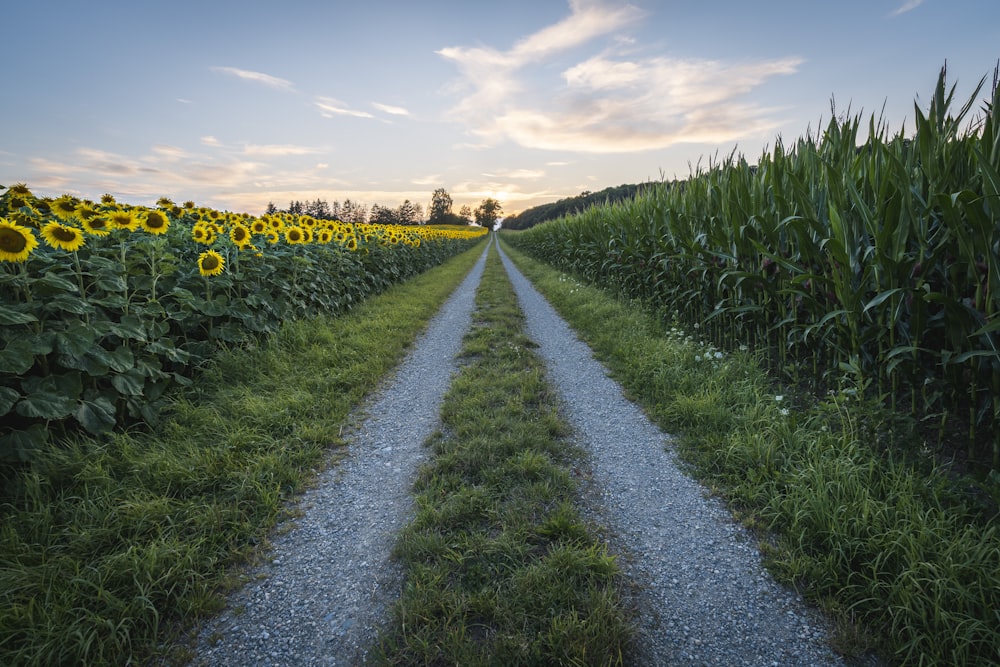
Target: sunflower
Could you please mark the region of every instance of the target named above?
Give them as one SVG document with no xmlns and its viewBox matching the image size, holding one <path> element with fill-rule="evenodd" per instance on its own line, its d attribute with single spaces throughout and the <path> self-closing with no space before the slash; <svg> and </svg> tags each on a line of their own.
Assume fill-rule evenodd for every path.
<svg viewBox="0 0 1000 667">
<path fill-rule="evenodd" d="M 147 210 L 141 220 L 141 225 L 146 232 L 159 235 L 167 232 L 170 222 L 166 214 L 161 211 L 155 210 Z"/>
<path fill-rule="evenodd" d="M 319 230 L 316 235 L 316 239 L 318 243 L 325 244 L 330 243 L 333 239 L 333 231 L 324 228 Z"/>
<path fill-rule="evenodd" d="M 305 243 L 305 231 L 299 226 L 292 225 L 285 228 L 284 233 L 286 242 L 292 245 Z"/>
<path fill-rule="evenodd" d="M 51 213 L 61 220 L 67 220 L 76 217 L 79 201 L 75 198 L 69 195 L 64 195 L 51 202 L 50 207 Z"/>
<path fill-rule="evenodd" d="M 251 233 L 249 228 L 241 223 L 235 223 L 230 227 L 229 237 L 236 246 L 242 250 L 246 248 L 251 242 Z"/>
<path fill-rule="evenodd" d="M 223 272 L 225 262 L 222 256 L 214 250 L 208 250 L 200 254 L 198 262 L 199 273 L 203 276 L 216 276 Z"/>
<path fill-rule="evenodd" d="M 108 206 L 112 206 L 116 204 L 116 201 L 114 196 L 106 192 L 101 198 L 101 204 Z"/>
<path fill-rule="evenodd" d="M 278 232 L 282 232 L 285 227 L 285 223 L 283 219 L 276 217 L 272 217 L 269 222 L 272 229 Z"/>
<path fill-rule="evenodd" d="M 20 226 L 10 222 L 4 218 L 0 218 L 0 261 L 15 262 L 24 262 L 39 243 L 29 228 Z"/>
<path fill-rule="evenodd" d="M 109 224 L 112 228 L 125 229 L 133 231 L 140 225 L 138 220 L 131 210 L 117 210 L 109 213 L 107 216 Z"/>
<path fill-rule="evenodd" d="M 183 203 L 182 207 L 187 210 L 192 211 L 196 209 L 196 205 L 194 201 L 190 200 L 188 200 Z"/>
<path fill-rule="evenodd" d="M 84 237 L 82 231 L 78 228 L 56 222 L 50 222 L 42 228 L 41 232 L 43 237 L 50 246 L 72 252 L 79 250 L 84 244 Z"/>
<path fill-rule="evenodd" d="M 250 224 L 250 229 L 253 234 L 258 235 L 266 233 L 270 228 L 268 224 L 265 220 L 261 219 L 256 219 Z"/>
<path fill-rule="evenodd" d="M 160 197 L 156 203 L 157 207 L 164 208 L 168 208 L 174 206 L 174 202 L 170 199 L 166 197 Z"/>
<path fill-rule="evenodd" d="M 352 235 L 348 237 L 345 245 L 348 250 L 352 251 L 356 251 L 358 248 L 358 244 L 357 240 L 355 236 Z"/>
<path fill-rule="evenodd" d="M 196 223 L 192 228 L 192 239 L 197 242 L 206 245 L 211 245 L 215 240 L 217 235 L 206 223 Z"/>
<path fill-rule="evenodd" d="M 25 183 L 15 183 L 14 185 L 10 186 L 7 190 L 8 193 L 14 195 L 24 197 L 31 197 L 33 196 L 29 189 Z"/>
<path fill-rule="evenodd" d="M 278 243 L 281 237 L 278 231 L 271 231 L 267 232 L 266 237 L 267 243 L 274 244 Z"/>
<path fill-rule="evenodd" d="M 302 227 L 303 237 L 302 243 L 307 244 L 312 243 L 314 239 L 314 234 L 312 228 L 308 227 Z"/>
<path fill-rule="evenodd" d="M 88 217 L 81 222 L 81 226 L 86 233 L 96 236 L 107 236 L 113 226 L 107 217 L 98 215 L 93 217 Z"/>
</svg>

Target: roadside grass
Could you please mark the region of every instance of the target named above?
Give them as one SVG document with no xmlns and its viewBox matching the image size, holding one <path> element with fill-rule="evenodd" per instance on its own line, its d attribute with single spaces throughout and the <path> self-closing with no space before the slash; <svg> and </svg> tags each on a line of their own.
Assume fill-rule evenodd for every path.
<svg viewBox="0 0 1000 667">
<path fill-rule="evenodd" d="M 921 470 L 887 455 L 878 440 L 885 414 L 843 391 L 817 400 L 775 389 L 750 350 L 728 352 L 700 343 L 696 335 L 662 322 L 638 306 L 550 268 L 509 247 L 501 235 L 505 251 L 602 360 L 626 390 L 663 429 L 678 435 L 678 448 L 693 474 L 728 501 L 736 517 L 759 532 L 770 569 L 833 614 L 840 628 L 834 647 L 851 657 L 874 651 L 892 663 L 925 665 L 1000 664 L 1000 534 L 997 516 L 955 493 L 955 484 L 941 469 Z"/>
<path fill-rule="evenodd" d="M 235 583 L 231 567 L 252 557 L 266 543 L 268 533 L 287 512 L 287 500 L 302 489 L 343 442 L 341 436 L 350 414 L 403 356 L 407 348 L 470 269 L 484 248 L 483 243 L 335 318 L 286 322 L 273 338 L 255 348 L 230 350 L 208 364 L 194 385 L 178 393 L 157 431 L 117 433 L 105 439 L 80 439 L 44 454 L 28 474 L 6 481 L 6 495 L 0 499 L 0 665 L 20 666 L 141 664 L 159 652 L 162 659 L 181 663 L 190 657 L 177 640 L 185 627 L 224 605 L 222 594 Z"/>
<path fill-rule="evenodd" d="M 545 378 L 543 363 L 532 350 L 536 346 L 523 334 L 523 316 L 495 249 L 491 249 L 477 298 L 473 327 L 464 340 L 460 369 L 444 399 L 441 431 L 428 441 L 434 458 L 422 467 L 416 485 L 417 515 L 400 534 L 395 552 L 407 571 L 404 590 L 393 610 L 392 624 L 380 641 L 380 663 L 392 665 L 621 665 L 631 631 L 618 593 L 622 580 L 615 560 L 589 532 L 574 506 L 579 486 L 572 471 L 584 455 L 565 441 L 569 429 L 559 416 L 555 398 Z"/>
</svg>

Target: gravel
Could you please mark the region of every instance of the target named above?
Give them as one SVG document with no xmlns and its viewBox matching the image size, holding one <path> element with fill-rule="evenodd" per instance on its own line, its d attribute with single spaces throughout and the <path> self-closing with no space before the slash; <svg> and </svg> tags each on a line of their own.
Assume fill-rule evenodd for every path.
<svg viewBox="0 0 1000 667">
<path fill-rule="evenodd" d="M 632 601 L 638 615 L 634 665 L 705 665 L 738 666 L 845 665 L 827 645 L 828 629 L 825 619 L 805 604 L 801 597 L 776 582 L 765 569 L 753 536 L 734 521 L 723 504 L 682 471 L 669 439 L 636 405 L 626 399 L 618 385 L 555 311 L 502 253 L 502 258 L 526 317 L 526 330 L 547 366 L 550 381 L 561 399 L 563 414 L 576 433 L 576 444 L 589 453 L 593 479 L 590 515 L 605 526 L 612 551 L 619 554 L 619 562 L 633 586 Z"/>
<path fill-rule="evenodd" d="M 315 485 L 298 500 L 299 519 L 273 536 L 270 562 L 249 573 L 250 582 L 230 597 L 226 610 L 199 630 L 193 665 L 275 667 L 357 665 L 363 663 L 402 586 L 402 569 L 390 557 L 396 534 L 414 513 L 411 492 L 418 466 L 425 454 L 423 443 L 439 425 L 440 406 L 454 371 L 463 333 L 470 328 L 476 288 L 483 274 L 485 251 L 467 277 L 434 318 L 393 377 L 368 403 L 364 412 L 369 416 L 349 439 L 346 457 L 320 474 Z"/>
<path fill-rule="evenodd" d="M 827 645 L 827 623 L 795 593 L 777 584 L 764 569 L 754 538 L 733 520 L 722 504 L 682 471 L 668 438 L 631 402 L 565 323 L 501 252 L 525 315 L 528 335 L 536 342 L 580 447 L 589 452 L 593 481 L 588 487 L 588 514 L 601 525 L 632 586 L 631 600 L 638 625 L 632 665 L 844 665 Z M 468 331 L 486 252 L 444 306 L 394 376 L 366 407 L 367 418 L 349 441 L 347 456 L 324 472 L 299 501 L 300 518 L 274 535 L 269 562 L 249 572 L 249 583 L 231 596 L 226 610 L 199 629 L 193 665 L 326 666 L 363 664 L 402 586 L 402 571 L 390 557 L 397 533 L 413 515 L 411 488 L 425 452 L 423 442 L 438 426 L 439 406 L 455 369 L 463 332 Z"/>
</svg>

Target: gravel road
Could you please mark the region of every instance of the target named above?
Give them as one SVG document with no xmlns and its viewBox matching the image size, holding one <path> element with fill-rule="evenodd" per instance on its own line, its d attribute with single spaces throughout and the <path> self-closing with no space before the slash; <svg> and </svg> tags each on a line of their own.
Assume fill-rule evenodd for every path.
<svg viewBox="0 0 1000 667">
<path fill-rule="evenodd" d="M 587 504 L 592 518 L 606 526 L 611 545 L 633 585 L 638 628 L 634 665 L 819 666 L 843 664 L 827 646 L 823 620 L 790 591 L 776 584 L 764 569 L 754 541 L 700 485 L 681 472 L 667 437 L 628 400 L 587 348 L 501 252 L 527 320 L 528 335 L 536 342 L 580 446 L 590 453 L 593 479 Z M 324 472 L 299 502 L 301 517 L 274 537 L 270 562 L 250 573 L 250 582 L 231 596 L 227 610 L 200 629 L 193 665 L 328 666 L 362 664 L 401 587 L 401 570 L 390 558 L 396 534 L 412 515 L 411 489 L 418 465 L 426 453 L 421 443 L 437 428 L 440 404 L 456 366 L 462 333 L 470 327 L 476 288 L 482 276 L 485 253 L 432 322 L 390 382 L 365 406 L 368 417 L 349 441 L 347 457 Z"/>
<path fill-rule="evenodd" d="M 251 581 L 231 597 L 226 611 L 200 630 L 193 665 L 275 667 L 361 665 L 401 588 L 401 569 L 390 557 L 397 532 L 408 522 L 413 510 L 411 492 L 417 469 L 427 450 L 421 445 L 439 425 L 440 405 L 454 371 L 463 333 L 470 328 L 475 293 L 485 266 L 485 250 L 469 274 L 431 322 L 389 383 L 366 404 L 365 413 L 370 415 L 348 441 L 348 456 L 322 473 L 315 484 L 299 501 L 300 518 L 272 539 L 271 562 L 250 573 Z"/>
<path fill-rule="evenodd" d="M 527 335 L 540 346 L 537 351 L 546 363 L 550 380 L 561 399 L 563 414 L 575 431 L 578 445 L 590 454 L 594 481 L 593 516 L 608 528 L 612 549 L 620 555 L 620 565 L 635 587 L 635 604 L 639 613 L 635 665 L 804 666 L 845 664 L 827 647 L 824 623 L 796 594 L 777 584 L 764 568 L 754 538 L 733 520 L 721 501 L 707 496 L 706 489 L 682 472 L 669 445 L 670 439 L 629 401 L 586 346 L 501 251 L 502 258 L 525 314 Z"/>
</svg>

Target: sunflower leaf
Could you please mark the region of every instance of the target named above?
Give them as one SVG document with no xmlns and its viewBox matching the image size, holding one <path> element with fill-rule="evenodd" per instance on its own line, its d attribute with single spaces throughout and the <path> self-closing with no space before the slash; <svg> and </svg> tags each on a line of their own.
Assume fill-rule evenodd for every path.
<svg viewBox="0 0 1000 667">
<path fill-rule="evenodd" d="M 10 412 L 20 397 L 20 394 L 15 390 L 9 387 L 0 387 L 0 417 Z"/>
<path fill-rule="evenodd" d="M 54 393 L 47 391 L 39 391 L 24 397 L 17 403 L 16 408 L 17 413 L 25 417 L 51 420 L 56 419 L 61 419 L 73 413 L 74 403 L 72 399 L 60 393 Z"/>
<path fill-rule="evenodd" d="M 116 422 L 114 405 L 106 397 L 98 397 L 93 400 L 85 400 L 80 402 L 75 412 L 74 416 L 87 431 L 94 434 L 104 433 L 112 429 Z"/>
<path fill-rule="evenodd" d="M 39 321 L 37 317 L 31 313 L 25 312 L 6 306 L 0 305 L 0 325 L 5 325 L 26 324 Z"/>
</svg>

